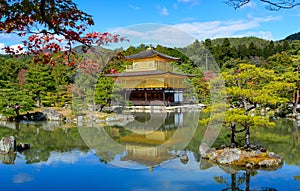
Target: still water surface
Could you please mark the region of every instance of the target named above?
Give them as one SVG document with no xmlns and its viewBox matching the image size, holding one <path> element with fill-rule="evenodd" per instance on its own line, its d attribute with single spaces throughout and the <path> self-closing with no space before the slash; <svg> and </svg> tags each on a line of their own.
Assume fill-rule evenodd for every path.
<svg viewBox="0 0 300 191">
<path fill-rule="evenodd" d="M 0 128 L 0 136 L 14 135 L 18 141 L 27 142 L 32 145 L 32 149 L 13 155 L 0 155 L 0 169 L 1 173 L 0 184 L 0 190 L 134 190 L 235 190 L 300 190 L 300 143 L 299 125 L 295 122 L 287 120 L 278 120 L 275 127 L 271 129 L 261 128 L 253 129 L 252 134 L 253 142 L 265 145 L 268 149 L 284 156 L 285 163 L 278 170 L 265 170 L 247 171 L 228 168 L 214 165 L 205 160 L 201 160 L 197 151 L 205 131 L 205 127 L 197 123 L 196 128 L 187 128 L 193 133 L 193 138 L 185 145 L 181 135 L 191 136 L 184 127 L 194 125 L 194 117 L 200 117 L 191 112 L 187 113 L 169 113 L 165 116 L 142 114 L 135 114 L 136 120 L 121 126 L 113 123 L 103 126 L 89 124 L 78 127 L 57 123 L 37 123 L 1 124 L 10 128 Z M 215 144 L 218 145 L 227 141 L 226 130 L 222 130 Z M 185 152 L 189 158 L 188 162 L 181 161 L 178 156 Z M 110 141 L 118 143 L 112 146 Z M 175 143 L 174 136 L 180 144 Z M 151 122 L 150 118 L 157 119 Z M 140 123 L 145 123 L 142 127 Z"/>
</svg>

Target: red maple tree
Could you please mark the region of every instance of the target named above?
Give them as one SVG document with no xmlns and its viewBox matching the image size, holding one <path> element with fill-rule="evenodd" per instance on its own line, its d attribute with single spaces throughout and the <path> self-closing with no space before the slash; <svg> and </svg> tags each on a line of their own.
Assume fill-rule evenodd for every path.
<svg viewBox="0 0 300 191">
<path fill-rule="evenodd" d="M 0 33 L 5 34 L 13 33 L 25 38 L 23 42 L 24 47 L 20 46 L 16 49 L 6 46 L 5 49 L 6 53 L 13 54 L 19 54 L 25 52 L 27 54 L 35 56 L 35 61 L 42 61 L 45 63 L 54 62 L 51 58 L 52 54 L 63 51 L 69 64 L 73 65 L 75 61 L 70 58 L 70 55 L 75 53 L 73 49 L 74 44 L 77 43 L 84 45 L 82 50 L 85 51 L 94 46 L 99 46 L 110 43 L 122 41 L 125 39 L 118 35 L 114 35 L 107 32 L 88 32 L 87 29 L 94 24 L 92 16 L 78 9 L 76 4 L 70 0 L 4 0 L 0 2 Z"/>
</svg>

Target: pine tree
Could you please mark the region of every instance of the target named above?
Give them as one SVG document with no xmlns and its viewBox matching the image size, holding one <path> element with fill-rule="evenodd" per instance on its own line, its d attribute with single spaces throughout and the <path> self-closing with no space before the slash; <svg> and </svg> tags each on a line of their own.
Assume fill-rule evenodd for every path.
<svg viewBox="0 0 300 191">
<path fill-rule="evenodd" d="M 240 133 L 245 132 L 245 147 L 248 148 L 251 146 L 250 141 L 250 128 L 257 127 L 269 127 L 275 125 L 269 120 L 269 116 L 273 116 L 277 108 L 281 105 L 286 104 L 289 100 L 285 97 L 283 92 L 292 92 L 295 88 L 295 84 L 281 80 L 283 79 L 272 70 L 260 68 L 250 64 L 239 64 L 237 68 L 234 68 L 224 72 L 222 74 L 216 81 L 220 80 L 224 80 L 226 88 L 226 93 L 222 92 L 226 98 L 226 104 L 223 106 L 217 105 L 209 107 L 209 110 L 213 112 L 218 110 L 222 107 L 227 108 L 225 112 L 224 126 L 231 130 L 231 144 L 236 145 L 236 133 Z M 213 117 L 218 120 L 223 120 L 217 118 L 223 115 L 222 113 Z M 214 118 L 209 120 L 215 120 Z"/>
<path fill-rule="evenodd" d="M 48 92 L 53 92 L 55 89 L 55 83 L 51 75 L 51 66 L 50 66 L 46 64 L 32 64 L 28 70 L 26 74 L 26 81 L 24 85 L 24 89 L 28 91 L 32 97 L 32 99 L 36 101 L 36 106 L 41 108 L 42 104 L 42 100 Z"/>
</svg>

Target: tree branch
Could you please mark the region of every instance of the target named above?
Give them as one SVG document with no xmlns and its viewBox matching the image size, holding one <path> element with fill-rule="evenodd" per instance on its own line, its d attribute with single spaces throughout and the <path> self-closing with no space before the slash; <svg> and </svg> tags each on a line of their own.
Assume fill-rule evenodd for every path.
<svg viewBox="0 0 300 191">
<path fill-rule="evenodd" d="M 245 115 L 249 115 L 248 114 L 251 110 L 256 108 L 257 107 L 256 102 L 255 104 L 247 109 L 246 108 Z"/>
<path fill-rule="evenodd" d="M 300 5 L 300 3 L 296 3 L 296 1 L 294 0 L 280 0 L 276 2 L 269 0 L 258 0 L 264 3 L 270 5 L 266 7 L 266 8 L 272 11 L 277 11 L 281 9 L 290 9 Z M 233 7 L 234 9 L 238 9 L 242 7 L 251 2 L 251 0 L 227 0 L 229 1 L 225 1 L 225 5 L 226 4 Z"/>
<path fill-rule="evenodd" d="M 240 133 L 245 131 L 247 128 L 245 126 L 244 129 L 238 130 L 236 130 L 236 133 Z"/>
<path fill-rule="evenodd" d="M 53 29 L 55 33 L 59 35 L 60 33 L 61 35 L 60 30 L 56 29 L 58 28 L 56 27 L 46 18 L 45 11 L 45 0 L 41 0 L 41 3 L 39 8 L 40 14 L 42 18 L 43 21 L 47 24 L 50 29 Z"/>
<path fill-rule="evenodd" d="M 273 1 L 265 0 L 259 0 L 270 5 L 268 8 L 268 9 L 278 11 L 276 10 L 285 9 L 290 9 L 296 6 L 300 5 L 300 3 L 295 3 L 295 0 L 281 0 L 277 3 L 271 2 Z"/>
<path fill-rule="evenodd" d="M 225 5 L 226 4 L 230 6 L 234 7 L 234 9 L 238 9 L 247 4 L 250 3 L 250 0 L 227 0 L 229 1 L 225 1 Z"/>
</svg>

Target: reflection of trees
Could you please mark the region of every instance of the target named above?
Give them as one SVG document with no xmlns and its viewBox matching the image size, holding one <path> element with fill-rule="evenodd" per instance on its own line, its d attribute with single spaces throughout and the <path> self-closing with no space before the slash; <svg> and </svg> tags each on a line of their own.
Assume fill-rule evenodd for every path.
<svg viewBox="0 0 300 191">
<path fill-rule="evenodd" d="M 14 129 L 5 128 L 5 127 L 0 128 L 0 136 L 7 136 L 14 135 L 18 143 L 22 142 L 23 143 L 28 143 L 31 145 L 31 149 L 22 152 L 25 158 L 26 162 L 30 164 L 48 160 L 50 156 L 51 152 L 55 151 L 58 152 L 67 152 L 76 149 L 86 152 L 88 151 L 88 148 L 83 141 L 77 129 L 78 128 L 57 128 L 52 131 L 48 131 L 43 129 L 37 128 L 32 124 L 23 124 L 18 130 Z"/>
<path fill-rule="evenodd" d="M 222 176 L 215 176 L 214 179 L 217 183 L 226 185 L 226 188 L 222 189 L 222 191 L 228 190 L 237 191 L 243 191 L 241 190 L 250 191 L 251 189 L 251 177 L 259 173 L 256 171 L 251 170 L 247 170 L 241 174 L 239 174 L 236 172 L 231 173 L 230 180 L 227 180 L 226 177 Z M 259 190 L 266 191 L 276 191 L 276 189 L 274 188 L 268 187 L 264 187 Z M 240 187 L 244 187 L 244 189 L 242 188 Z"/>
<path fill-rule="evenodd" d="M 252 134 L 253 134 L 253 139 L 257 143 L 261 144 L 265 146 L 267 150 L 274 152 L 283 156 L 284 160 L 287 164 L 293 164 L 299 166 L 300 166 L 300 155 L 299 132 L 299 128 L 297 122 L 291 120 L 285 119 L 275 121 L 277 125 L 273 128 L 259 128 L 255 130 Z"/>
<path fill-rule="evenodd" d="M 16 154 L 14 153 L 4 154 L 0 153 L 0 161 L 4 164 L 14 164 L 14 162 L 16 158 Z"/>
<path fill-rule="evenodd" d="M 93 127 L 81 126 L 83 127 L 78 127 L 79 131 L 85 142 L 89 147 L 95 151 L 97 155 L 101 158 L 103 162 L 108 162 L 114 160 L 115 156 L 119 154 L 122 154 L 123 150 L 123 146 L 119 144 L 109 137 L 102 126 L 98 127 Z"/>
</svg>

